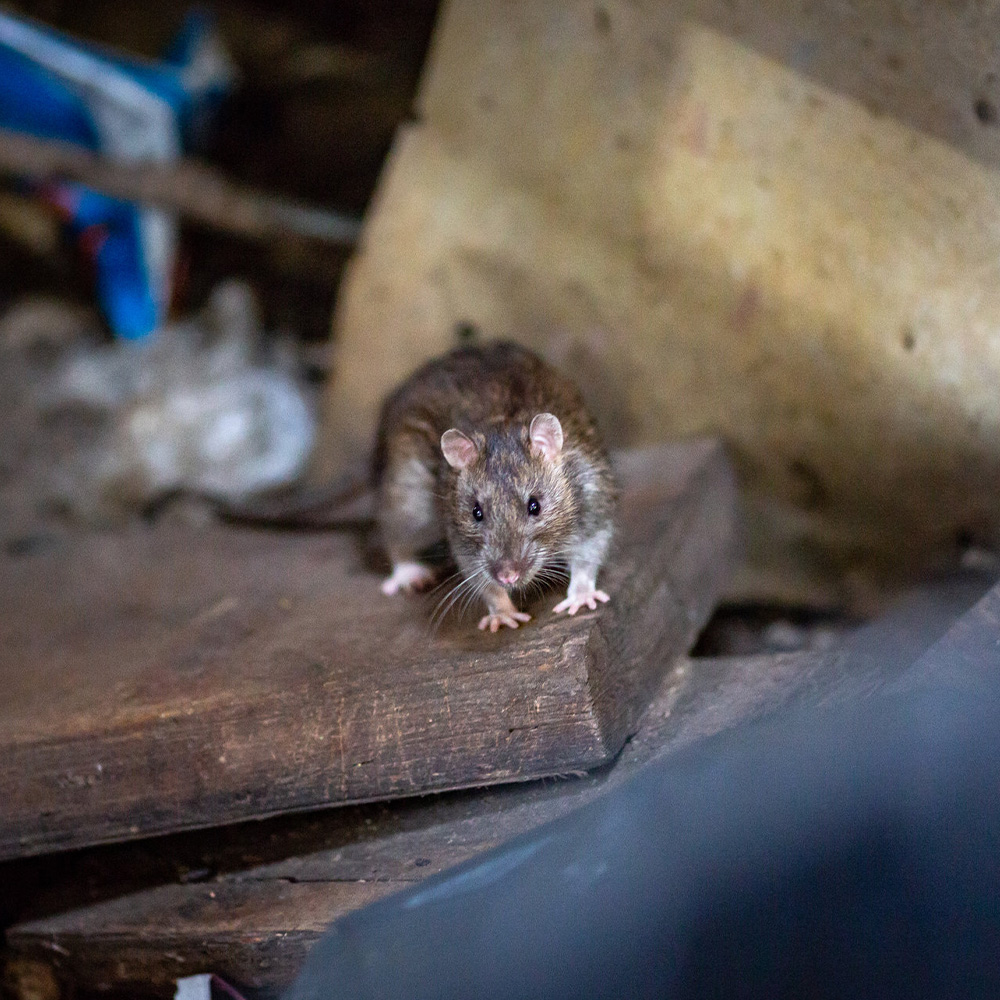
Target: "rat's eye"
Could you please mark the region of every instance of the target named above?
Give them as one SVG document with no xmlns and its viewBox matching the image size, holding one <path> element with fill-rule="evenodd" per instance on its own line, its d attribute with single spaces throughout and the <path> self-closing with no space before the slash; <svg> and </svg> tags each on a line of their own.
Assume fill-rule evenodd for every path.
<svg viewBox="0 0 1000 1000">
<path fill-rule="evenodd" d="M 533 496 L 528 498 L 527 507 L 527 511 L 529 515 L 536 516 L 540 514 L 540 505 L 538 500 Z"/>
<path fill-rule="evenodd" d="M 484 516 L 481 508 L 478 503 L 473 505 L 472 512 L 473 517 L 477 521 L 482 521 Z"/>
</svg>

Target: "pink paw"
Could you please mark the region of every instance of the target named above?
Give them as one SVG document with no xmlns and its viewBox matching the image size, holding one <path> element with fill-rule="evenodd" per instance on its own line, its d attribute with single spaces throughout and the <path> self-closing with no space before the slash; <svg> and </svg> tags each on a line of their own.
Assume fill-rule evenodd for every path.
<svg viewBox="0 0 1000 1000">
<path fill-rule="evenodd" d="M 516 630 L 519 622 L 525 623 L 531 620 L 531 616 L 525 612 L 512 611 L 487 614 L 479 621 L 478 628 L 483 631 L 488 628 L 491 633 L 496 633 L 503 624 Z"/>
<path fill-rule="evenodd" d="M 574 616 L 579 609 L 585 606 L 592 610 L 597 610 L 597 602 L 606 603 L 610 600 L 609 595 L 601 590 L 597 590 L 591 587 L 585 590 L 577 591 L 570 594 L 552 610 L 556 615 L 565 611 Z"/>
<path fill-rule="evenodd" d="M 383 580 L 381 587 L 383 593 L 390 596 L 402 591 L 406 592 L 423 589 L 431 584 L 435 577 L 434 571 L 428 567 L 414 562 L 404 562 L 394 566 L 392 574 Z"/>
</svg>

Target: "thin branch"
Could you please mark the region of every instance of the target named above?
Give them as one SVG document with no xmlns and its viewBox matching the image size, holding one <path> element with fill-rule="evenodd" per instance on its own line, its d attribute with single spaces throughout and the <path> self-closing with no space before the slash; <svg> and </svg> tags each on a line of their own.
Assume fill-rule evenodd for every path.
<svg viewBox="0 0 1000 1000">
<path fill-rule="evenodd" d="M 0 128 L 0 173 L 43 180 L 61 179 L 75 181 L 116 198 L 162 206 L 207 225 L 261 241 L 291 235 L 336 245 L 351 246 L 357 242 L 361 224 L 358 219 L 268 195 L 230 182 L 211 169 L 186 160 L 167 165 L 147 162 L 130 164 L 114 162 L 73 145 L 41 139 Z"/>
</svg>

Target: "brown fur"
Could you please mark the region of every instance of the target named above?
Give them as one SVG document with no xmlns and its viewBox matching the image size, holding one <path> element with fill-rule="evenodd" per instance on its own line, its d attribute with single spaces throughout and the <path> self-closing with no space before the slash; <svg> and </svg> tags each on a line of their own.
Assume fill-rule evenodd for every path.
<svg viewBox="0 0 1000 1000">
<path fill-rule="evenodd" d="M 373 469 L 379 493 L 379 522 L 384 544 L 393 561 L 415 559 L 420 549 L 445 537 L 464 575 L 489 571 L 505 561 L 523 565 L 525 574 L 517 586 L 524 586 L 555 562 L 567 562 L 593 539 L 610 533 L 617 490 L 596 428 L 575 386 L 534 354 L 512 343 L 498 343 L 479 347 L 459 349 L 422 367 L 394 392 L 382 408 Z M 535 414 L 553 413 L 561 424 L 565 442 L 552 463 L 532 451 L 528 429 Z M 450 467 L 441 453 L 441 435 L 450 428 L 458 429 L 477 445 L 477 459 L 461 471 Z M 526 508 L 530 497 L 537 498 L 541 513 L 532 517 Z M 472 515 L 477 503 L 484 516 L 479 522 Z"/>
</svg>

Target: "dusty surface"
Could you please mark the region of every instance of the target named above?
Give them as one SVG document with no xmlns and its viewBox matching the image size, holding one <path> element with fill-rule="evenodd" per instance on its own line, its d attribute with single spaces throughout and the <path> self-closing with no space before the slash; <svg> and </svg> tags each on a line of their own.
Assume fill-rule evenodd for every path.
<svg viewBox="0 0 1000 1000">
<path fill-rule="evenodd" d="M 682 659 L 665 675 L 635 735 L 612 765 L 572 778 L 349 808 L 82 852 L 51 867 L 71 871 L 87 892 L 75 894 L 73 910 L 43 883 L 28 905 L 21 904 L 22 922 L 9 931 L 10 948 L 18 963 L 33 962 L 84 989 L 151 997 L 170 996 L 175 976 L 213 969 L 239 985 L 260 989 L 262 998 L 276 995 L 294 976 L 325 923 L 390 892 L 400 890 L 589 801 L 630 780 L 648 764 L 667 761 L 676 752 L 763 716 L 804 705 L 831 707 L 865 700 L 886 689 L 903 690 L 932 678 L 944 679 L 962 658 L 981 663 L 984 677 L 994 670 L 999 595 L 988 576 L 974 574 L 942 581 L 916 592 L 887 619 L 844 632 L 829 648 L 761 655 Z M 34 868 L 23 864 L 0 870 L 17 889 Z"/>
<path fill-rule="evenodd" d="M 601 578 L 614 599 L 598 611 L 556 616 L 552 591 L 528 594 L 523 606 L 535 616 L 526 626 L 493 635 L 476 630 L 473 615 L 432 617 L 448 586 L 419 599 L 381 595 L 379 567 L 352 533 L 286 534 L 208 525 L 200 530 L 167 523 L 79 536 L 0 560 L 0 682 L 6 696 L 0 709 L 0 799 L 0 856 L 13 857 L 350 801 L 365 801 L 584 770 L 611 760 L 632 732 L 664 669 L 690 648 L 715 605 L 732 563 L 735 500 L 731 471 L 717 443 L 705 441 L 619 456 L 624 482 L 617 546 Z"/>
<path fill-rule="evenodd" d="M 170 996 L 176 977 L 212 969 L 233 982 L 271 998 L 288 986 L 325 926 L 342 915 L 457 864 L 512 837 L 562 815 L 636 776 L 643 766 L 738 722 L 770 710 L 806 679 L 837 671 L 838 654 L 785 654 L 774 656 L 679 662 L 664 677 L 636 735 L 612 765 L 585 776 L 384 804 L 345 808 L 325 815 L 273 821 L 223 830 L 215 840 L 202 834 L 81 855 L 79 868 L 87 875 L 113 868 L 120 897 L 10 928 L 10 950 L 20 964 L 34 959 L 83 990 L 152 997 Z M 128 876 L 142 865 L 165 884 L 128 893 Z M 168 869 L 179 857 L 194 865 L 178 877 Z M 41 892 L 34 906 L 49 904 L 52 893 Z"/>
</svg>

